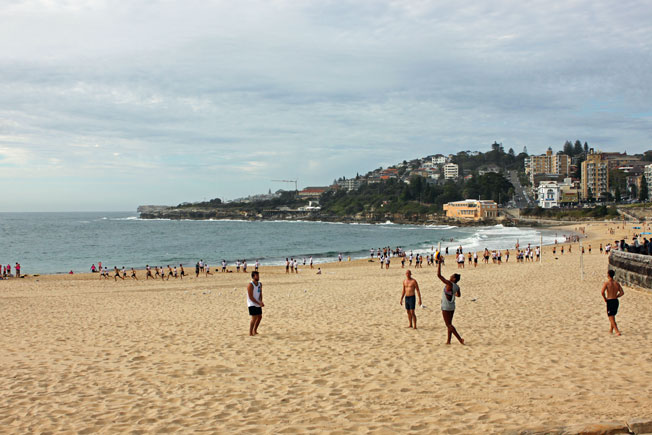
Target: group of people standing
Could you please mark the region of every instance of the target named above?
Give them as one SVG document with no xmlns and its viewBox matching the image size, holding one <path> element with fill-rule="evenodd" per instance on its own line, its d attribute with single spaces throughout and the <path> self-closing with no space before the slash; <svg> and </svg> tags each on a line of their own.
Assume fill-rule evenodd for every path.
<svg viewBox="0 0 652 435">
<path fill-rule="evenodd" d="M 169 280 L 170 278 L 181 279 L 188 275 L 185 270 L 183 264 L 176 265 L 158 266 L 150 266 L 148 263 L 145 267 L 145 280 L 154 279 Z M 124 280 L 129 277 L 133 280 L 138 280 L 138 276 L 136 270 L 132 267 L 128 271 L 124 266 L 120 269 L 116 266 L 110 271 L 107 266 L 102 267 L 102 262 L 99 262 L 97 267 L 94 263 L 90 269 L 92 273 L 99 273 L 100 279 L 108 279 L 113 277 L 115 282 L 119 279 Z M 195 277 L 202 275 L 207 276 L 212 275 L 210 264 L 202 259 L 195 263 Z M 235 264 L 236 272 L 247 272 L 247 260 L 236 260 Z M 221 272 L 226 273 L 233 272 L 228 269 L 228 264 L 226 260 L 222 260 L 221 264 Z M 260 263 L 257 259 L 255 265 L 255 271 L 259 271 Z M 217 274 L 220 270 L 218 267 L 214 269 Z M 17 262 L 19 272 L 21 266 Z"/>
<path fill-rule="evenodd" d="M 16 262 L 13 269 L 13 275 L 12 272 L 12 265 L 8 263 L 8 264 L 4 265 L 0 265 L 0 279 L 4 279 L 13 278 L 13 277 L 18 278 L 22 277 L 21 272 L 21 267 L 20 263 Z"/>
<path fill-rule="evenodd" d="M 285 262 L 285 273 L 287 274 L 294 273 L 299 274 L 299 262 L 297 258 L 291 257 L 286 257 Z M 309 269 L 313 269 L 314 267 L 313 257 L 311 255 L 308 260 Z M 307 265 L 307 261 L 304 256 L 301 263 L 304 267 Z M 338 259 L 340 263 L 342 254 L 339 254 Z M 256 271 L 258 270 L 256 267 Z"/>
</svg>

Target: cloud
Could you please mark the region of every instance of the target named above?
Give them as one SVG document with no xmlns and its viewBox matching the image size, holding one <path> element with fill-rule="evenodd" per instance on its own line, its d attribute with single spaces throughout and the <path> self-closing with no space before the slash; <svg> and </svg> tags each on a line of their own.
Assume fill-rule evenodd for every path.
<svg viewBox="0 0 652 435">
<path fill-rule="evenodd" d="M 54 1 L 12 1 L 0 11 L 0 179 L 20 185 L 21 178 L 42 177 L 78 183 L 97 183 L 98 192 L 110 190 L 113 183 L 128 182 L 140 186 L 108 206 L 115 209 L 132 208 L 140 203 L 180 203 L 195 194 L 234 197 L 274 188 L 269 179 L 298 178 L 301 185 L 318 185 L 394 162 L 433 153 L 486 148 L 496 139 L 519 151 L 525 145 L 532 153 L 560 147 L 566 139 L 587 141 L 597 148 L 638 152 L 650 148 L 652 82 L 652 8 L 646 2 L 624 1 L 529 2 L 523 5 L 505 1 L 465 4 L 449 1 L 354 1 L 128 2 Z M 20 208 L 20 204 L 6 203 L 1 207 Z"/>
</svg>

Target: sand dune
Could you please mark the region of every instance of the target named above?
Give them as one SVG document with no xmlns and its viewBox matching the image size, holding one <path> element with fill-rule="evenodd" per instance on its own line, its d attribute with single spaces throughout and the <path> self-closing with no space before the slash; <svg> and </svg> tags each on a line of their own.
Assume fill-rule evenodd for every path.
<svg viewBox="0 0 652 435">
<path fill-rule="evenodd" d="M 433 268 L 411 269 L 420 284 L 426 309 L 417 309 L 419 331 L 408 329 L 405 311 L 399 304 L 403 271 L 395 260 L 387 272 L 366 261 L 325 265 L 321 276 L 303 267 L 298 275 L 287 275 L 279 268 L 261 268 L 266 306 L 259 336 L 249 337 L 244 288 L 249 279 L 241 273 L 168 281 L 101 281 L 92 275 L 42 277 L 0 282 L 0 346 L 0 423 L 7 432 L 182 432 L 191 431 L 264 433 L 347 432 L 488 433 L 543 424 L 553 425 L 616 420 L 652 414 L 652 294 L 626 287 L 618 320 L 623 337 L 609 336 L 605 308 L 599 292 L 607 267 L 607 257 L 598 253 L 599 237 L 607 238 L 602 227 L 593 226 L 593 253 L 585 256 L 585 280 L 580 281 L 577 243 L 571 255 L 544 255 L 544 264 L 522 264 L 484 265 L 462 271 L 461 290 L 454 322 L 468 345 L 445 345 L 445 330 L 439 308 L 442 287 Z M 456 270 L 450 257 L 444 270 L 447 276 Z"/>
</svg>

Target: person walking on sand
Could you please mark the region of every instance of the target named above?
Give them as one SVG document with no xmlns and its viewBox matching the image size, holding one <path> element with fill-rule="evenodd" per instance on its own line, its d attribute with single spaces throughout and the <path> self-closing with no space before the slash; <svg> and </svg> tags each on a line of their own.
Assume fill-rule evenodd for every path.
<svg viewBox="0 0 652 435">
<path fill-rule="evenodd" d="M 407 312 L 409 323 L 409 328 L 417 329 L 417 318 L 415 314 L 416 300 L 415 291 L 419 299 L 419 305 L 422 305 L 421 295 L 417 281 L 411 276 L 411 271 L 408 269 L 405 274 L 406 278 L 403 282 L 403 286 L 400 304 L 403 305 L 403 301 L 405 297 L 405 307 Z"/>
<path fill-rule="evenodd" d="M 252 280 L 247 287 L 247 300 L 248 310 L 251 317 L 249 331 L 249 336 L 254 336 L 258 334 L 257 331 L 262 318 L 262 307 L 264 307 L 262 289 L 262 284 L 259 280 L 259 272 L 253 271 L 251 274 Z"/>
<path fill-rule="evenodd" d="M 607 308 L 607 313 L 610 323 L 610 335 L 615 331 L 617 336 L 621 335 L 616 323 L 615 317 L 618 311 L 619 305 L 619 298 L 624 295 L 624 292 L 621 285 L 613 279 L 615 274 L 614 270 L 608 270 L 608 279 L 603 285 L 601 293 Z"/>
<path fill-rule="evenodd" d="M 441 262 L 438 266 L 438 277 L 445 285 L 443 290 L 441 306 L 443 318 L 447 328 L 447 340 L 446 344 L 451 344 L 451 335 L 455 335 L 461 344 L 464 344 L 464 341 L 458 333 L 452 323 L 455 310 L 455 297 L 461 297 L 461 292 L 459 287 L 457 284 L 460 279 L 460 275 L 456 273 L 452 275 L 447 281 L 441 274 Z"/>
</svg>

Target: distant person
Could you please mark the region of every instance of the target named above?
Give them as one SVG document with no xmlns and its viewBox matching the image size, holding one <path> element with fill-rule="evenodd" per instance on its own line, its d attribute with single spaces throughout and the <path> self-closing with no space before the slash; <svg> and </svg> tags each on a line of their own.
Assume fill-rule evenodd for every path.
<svg viewBox="0 0 652 435">
<path fill-rule="evenodd" d="M 154 277 L 152 275 L 151 269 L 149 265 L 146 265 L 146 280 L 148 280 L 150 278 L 154 279 Z"/>
<path fill-rule="evenodd" d="M 452 275 L 447 281 L 441 274 L 441 262 L 438 266 L 438 277 L 445 285 L 442 295 L 441 310 L 447 329 L 447 340 L 446 344 L 451 344 L 451 335 L 455 335 L 461 344 L 464 344 L 464 341 L 458 333 L 452 323 L 455 310 L 455 297 L 461 297 L 461 292 L 458 283 L 460 279 L 460 275 L 456 273 Z"/>
<path fill-rule="evenodd" d="M 197 262 L 195 267 L 196 277 L 198 278 L 200 270 L 200 267 L 199 262 Z"/>
<path fill-rule="evenodd" d="M 185 271 L 182 264 L 179 265 L 180 271 L 180 278 L 183 279 L 183 278 L 186 274 L 185 275 Z"/>
<path fill-rule="evenodd" d="M 405 298 L 405 308 L 407 312 L 409 323 L 409 328 L 417 329 L 417 318 L 415 314 L 416 300 L 415 291 L 419 298 L 419 306 L 422 305 L 421 295 L 417 281 L 411 276 L 411 271 L 408 269 L 405 274 L 406 278 L 403 283 L 402 293 L 400 303 L 402 306 Z"/>
<path fill-rule="evenodd" d="M 317 275 L 321 275 L 322 273 L 321 269 L 322 268 L 318 267 L 318 271 L 316 273 Z"/>
<path fill-rule="evenodd" d="M 615 331 L 617 336 L 621 335 L 616 323 L 615 317 L 617 314 L 619 306 L 619 298 L 624 295 L 624 292 L 621 285 L 613 279 L 615 274 L 614 270 L 608 270 L 608 277 L 602 288 L 601 294 L 606 304 L 608 317 L 610 322 L 610 335 Z"/>
<path fill-rule="evenodd" d="M 117 278 L 122 278 L 120 279 L 124 280 L 124 276 L 123 278 L 120 274 L 119 268 L 118 270 L 117 266 L 114 266 L 114 281 L 117 281 Z"/>
<path fill-rule="evenodd" d="M 459 252 L 458 256 L 457 254 L 457 259 L 458 269 L 460 268 L 464 268 L 464 263 L 465 261 L 463 253 Z"/>
<path fill-rule="evenodd" d="M 247 287 L 247 302 L 249 313 L 251 317 L 249 331 L 250 336 L 258 335 L 257 330 L 262 319 L 262 307 L 264 307 L 262 289 L 262 284 L 259 280 L 259 272 L 253 271 L 251 274 L 252 280 Z"/>
<path fill-rule="evenodd" d="M 136 272 L 132 266 L 131 271 L 131 278 L 137 280 L 138 280 L 136 273 Z"/>
<path fill-rule="evenodd" d="M 16 278 L 21 278 L 21 267 L 20 263 L 16 262 L 15 264 L 15 268 Z"/>
</svg>

